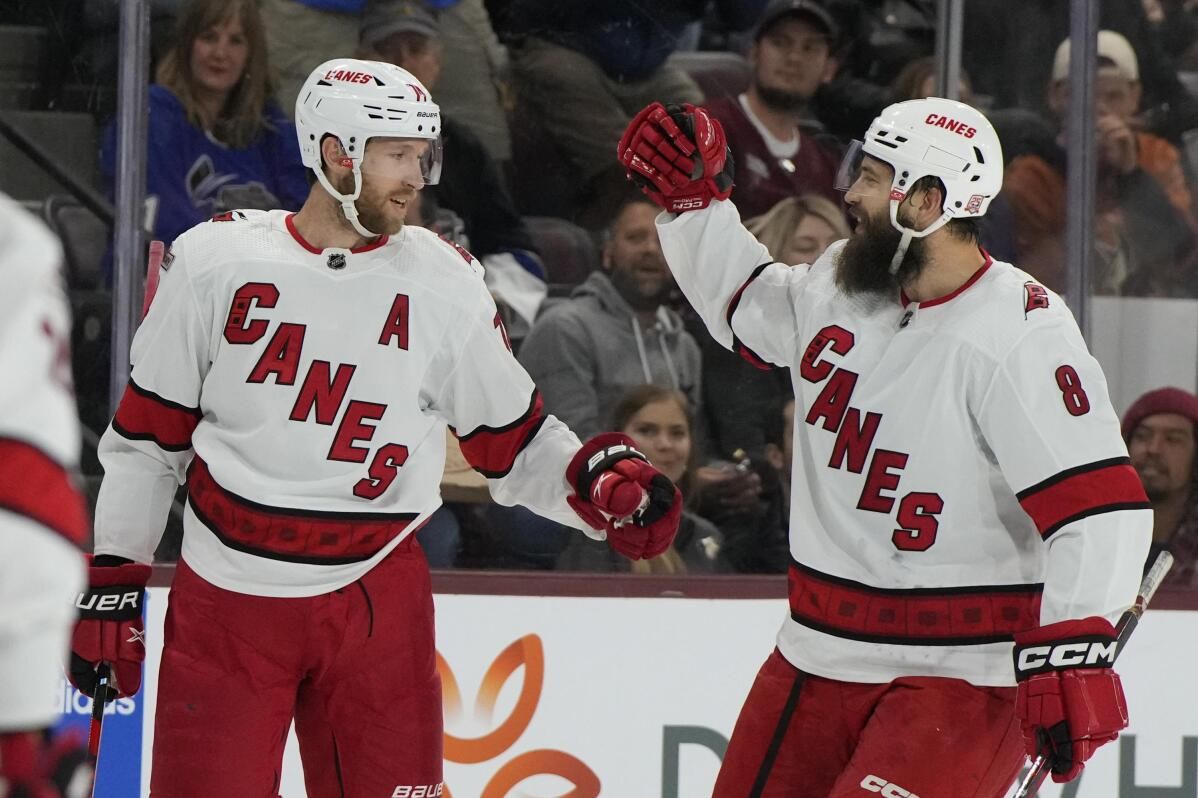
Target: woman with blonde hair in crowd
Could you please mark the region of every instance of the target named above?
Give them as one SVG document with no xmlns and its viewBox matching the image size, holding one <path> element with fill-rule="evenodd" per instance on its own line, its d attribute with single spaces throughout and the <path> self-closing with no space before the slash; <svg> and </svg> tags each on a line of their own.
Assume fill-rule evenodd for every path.
<svg viewBox="0 0 1198 798">
<path fill-rule="evenodd" d="M 794 197 L 790 197 L 780 201 L 764 214 L 745 221 L 746 227 L 769 251 L 775 260 L 789 265 L 813 263 L 831 243 L 848 237 L 850 232 L 843 212 L 835 203 L 819 195 L 809 193 Z"/>
<path fill-rule="evenodd" d="M 624 394 L 613 411 L 611 429 L 621 431 L 632 438 L 642 453 L 686 495 L 695 469 L 695 454 L 692 420 L 689 415 L 686 397 L 679 391 L 651 384 L 633 387 Z M 658 557 L 646 560 L 630 561 L 618 555 L 608 556 L 613 550 L 604 543 L 576 535 L 558 560 L 557 569 L 588 571 L 629 571 L 642 574 L 708 573 L 728 570 L 721 554 L 722 534 L 711 522 L 684 509 L 674 545 Z"/>
<path fill-rule="evenodd" d="M 273 100 L 263 25 L 256 0 L 189 0 L 180 8 L 174 44 L 158 65 L 154 84 L 150 86 L 146 166 L 147 195 L 156 200 L 154 237 L 169 242 L 191 227 L 221 212 L 237 209 L 299 209 L 309 189 L 294 127 Z M 115 183 L 116 121 L 107 128 L 102 156 L 102 171 L 111 196 Z"/>
</svg>

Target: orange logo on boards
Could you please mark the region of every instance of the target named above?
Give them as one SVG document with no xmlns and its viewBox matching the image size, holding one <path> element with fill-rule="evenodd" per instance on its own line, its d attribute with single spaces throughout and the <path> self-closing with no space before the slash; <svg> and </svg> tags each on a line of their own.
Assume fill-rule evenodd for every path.
<svg viewBox="0 0 1198 798">
<path fill-rule="evenodd" d="M 442 683 L 445 722 L 444 759 L 461 764 L 478 764 L 496 759 L 510 750 L 532 721 L 540 700 L 544 679 L 545 666 L 543 646 L 539 636 L 530 634 L 514 641 L 497 656 L 482 678 L 471 717 L 492 729 L 478 737 L 457 736 L 450 731 L 463 720 L 463 703 L 456 677 L 445 659 L 437 651 L 437 667 Z M 574 787 L 560 798 L 599 798 L 601 785 L 598 776 L 578 758 L 563 751 L 540 749 L 518 754 L 496 770 L 479 798 L 517 798 L 512 790 L 525 780 L 538 775 L 553 775 L 569 781 Z M 492 716 L 501 690 L 515 672 L 522 667 L 524 672 L 519 694 L 509 716 L 495 725 Z M 445 796 L 451 798 L 447 786 Z"/>
</svg>

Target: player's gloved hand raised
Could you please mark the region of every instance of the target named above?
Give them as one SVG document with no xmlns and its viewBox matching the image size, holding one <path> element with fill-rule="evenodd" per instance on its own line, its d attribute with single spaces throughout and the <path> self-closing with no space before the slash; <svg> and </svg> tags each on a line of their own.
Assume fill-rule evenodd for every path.
<svg viewBox="0 0 1198 798">
<path fill-rule="evenodd" d="M 145 654 L 142 610 L 146 585 L 152 572 L 151 566 L 132 562 L 116 557 L 103 555 L 89 558 L 89 588 L 77 597 L 76 604 L 80 616 L 72 635 L 69 679 L 81 692 L 94 697 L 98 679 L 96 668 L 105 661 L 111 666 L 107 700 L 135 695 L 141 685 L 141 667 Z"/>
<path fill-rule="evenodd" d="M 644 109 L 630 122 L 619 142 L 617 156 L 627 171 L 628 178 L 639 185 L 644 193 L 665 210 L 676 213 L 705 207 L 714 199 L 728 199 L 733 187 L 732 159 L 722 127 L 704 108 L 690 104 L 664 106 L 656 101 Z"/>
<path fill-rule="evenodd" d="M 50 739 L 41 732 L 16 732 L 0 734 L 0 798 L 76 798 L 91 795 L 94 772 L 82 737 L 73 731 L 66 731 Z"/>
<path fill-rule="evenodd" d="M 567 502 L 592 528 L 606 530 L 608 542 L 616 551 L 633 560 L 658 556 L 670 546 L 677 532 L 682 508 L 682 497 L 676 486 L 649 463 L 646 457 L 637 450 L 631 438 L 619 433 L 603 433 L 587 441 L 573 457 L 567 469 L 566 479 L 576 492 Z"/>
<path fill-rule="evenodd" d="M 1018 683 L 1016 711 L 1022 726 L 1025 745 L 1030 757 L 1044 755 L 1050 764 L 1053 781 L 1060 783 L 1071 781 L 1079 775 L 1085 763 L 1098 747 L 1115 739 L 1128 724 L 1126 703 L 1120 680 L 1113 668 L 1117 637 L 1114 627 L 1103 617 L 1064 621 L 1015 634 L 1015 672 Z"/>
</svg>

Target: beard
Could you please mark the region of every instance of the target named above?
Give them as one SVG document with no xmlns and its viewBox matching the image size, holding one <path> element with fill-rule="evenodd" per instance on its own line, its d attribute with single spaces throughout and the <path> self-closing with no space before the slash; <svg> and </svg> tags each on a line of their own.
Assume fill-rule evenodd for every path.
<svg viewBox="0 0 1198 798">
<path fill-rule="evenodd" d="M 403 218 L 397 221 L 387 214 L 390 199 L 379 192 L 372 190 L 363 177 L 362 192 L 354 204 L 358 214 L 358 222 L 366 229 L 378 235 L 395 235 L 403 228 Z M 343 195 L 352 195 L 354 188 L 354 176 L 348 173 L 332 185 Z"/>
<path fill-rule="evenodd" d="M 612 269 L 608 274 L 614 287 L 634 311 L 641 312 L 654 310 L 668 301 L 672 287 L 672 281 L 664 278 L 656 288 L 652 288 L 646 285 L 630 272 L 622 269 Z"/>
<path fill-rule="evenodd" d="M 809 96 L 779 88 L 758 84 L 757 89 L 758 96 L 765 105 L 777 111 L 790 112 L 802 110 L 810 100 Z"/>
<path fill-rule="evenodd" d="M 890 264 L 903 235 L 891 225 L 888 218 L 880 215 L 876 217 L 862 216 L 855 231 L 837 257 L 835 279 L 838 287 L 848 295 L 866 294 L 888 296 L 897 295 L 903 285 L 918 277 L 928 260 L 925 239 L 913 238 L 895 274 L 890 274 Z"/>
</svg>

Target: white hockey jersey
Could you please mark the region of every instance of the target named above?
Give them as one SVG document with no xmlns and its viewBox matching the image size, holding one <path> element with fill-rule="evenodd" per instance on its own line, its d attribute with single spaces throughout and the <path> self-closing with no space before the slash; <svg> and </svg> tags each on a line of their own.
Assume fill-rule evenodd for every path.
<svg viewBox="0 0 1198 798">
<path fill-rule="evenodd" d="M 467 460 L 488 478 L 492 495 L 499 503 L 524 505 L 544 516 L 580 529 L 587 527 L 566 504 L 565 468 L 580 442 L 558 419 L 545 415 L 532 381 L 513 357 L 478 264 L 469 254 L 421 228 L 410 227 L 358 250 L 314 249 L 299 236 L 287 212 L 233 211 L 179 236 L 164 261 L 157 294 L 132 343 L 132 378 L 99 452 L 106 471 L 96 513 L 96 551 L 150 562 L 176 486 L 186 478 L 188 489 L 182 556 L 195 571 L 218 587 L 255 595 L 304 596 L 328 592 L 356 580 L 424 522 L 439 505 L 447 423 L 455 430 Z"/>
<path fill-rule="evenodd" d="M 1151 534 L 1151 510 L 1120 435 L 1103 374 L 1061 299 L 1010 264 L 990 260 L 954 294 L 927 302 L 847 296 L 834 283 L 835 244 L 810 269 L 772 263 L 767 251 L 742 227 L 734 205 L 724 200 L 701 210 L 657 219 L 663 250 L 679 285 L 717 340 L 755 362 L 790 367 L 796 396 L 791 522 L 790 612 L 777 639 L 782 654 L 803 671 L 844 681 L 882 683 L 904 675 L 956 677 L 981 685 L 1014 685 L 1011 652 L 1014 632 L 1065 619 L 1101 615 L 1114 620 L 1134 599 Z"/>
<path fill-rule="evenodd" d="M 6 547 L 14 547 L 13 529 L 52 530 L 76 545 L 84 542 L 88 528 L 84 504 L 72 479 L 78 465 L 80 433 L 71 378 L 70 343 L 70 310 L 64 293 L 61 246 L 53 234 L 8 197 L 0 196 L 0 317 L 0 453 L 0 537 Z"/>
</svg>

